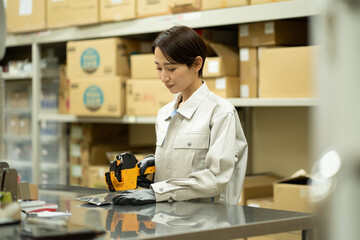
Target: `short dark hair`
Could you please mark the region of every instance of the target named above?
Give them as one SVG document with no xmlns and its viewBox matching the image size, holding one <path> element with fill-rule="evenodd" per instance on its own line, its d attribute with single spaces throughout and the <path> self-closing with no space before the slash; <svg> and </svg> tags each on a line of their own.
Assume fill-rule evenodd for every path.
<svg viewBox="0 0 360 240">
<path fill-rule="evenodd" d="M 153 43 L 152 48 L 153 54 L 157 46 L 160 49 L 168 61 L 181 64 L 185 64 L 190 68 L 193 64 L 197 56 L 202 57 L 203 61 L 202 65 L 198 73 L 201 78 L 203 69 L 203 68 L 207 54 L 207 48 L 205 43 L 201 36 L 194 30 L 186 26 L 175 26 L 159 34 L 156 38 Z"/>
</svg>

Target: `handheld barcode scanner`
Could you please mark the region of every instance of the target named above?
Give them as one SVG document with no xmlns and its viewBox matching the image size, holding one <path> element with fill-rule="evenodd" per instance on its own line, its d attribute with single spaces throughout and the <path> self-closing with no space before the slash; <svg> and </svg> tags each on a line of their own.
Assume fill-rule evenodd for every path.
<svg viewBox="0 0 360 240">
<path fill-rule="evenodd" d="M 107 184 L 108 188 L 110 192 L 121 191 L 129 190 L 137 188 L 137 180 L 140 175 L 140 170 L 137 164 L 138 161 L 135 156 L 131 153 L 122 153 L 115 158 L 118 159 L 110 162 L 110 171 L 105 173 L 105 180 Z M 144 174 L 146 175 L 151 173 L 155 173 L 155 166 L 151 166 L 146 169 Z"/>
</svg>

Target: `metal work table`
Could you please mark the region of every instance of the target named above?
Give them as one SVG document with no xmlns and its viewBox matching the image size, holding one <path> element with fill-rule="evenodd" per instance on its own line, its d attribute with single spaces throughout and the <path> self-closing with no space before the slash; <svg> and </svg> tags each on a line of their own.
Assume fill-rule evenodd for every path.
<svg viewBox="0 0 360 240">
<path fill-rule="evenodd" d="M 55 203 L 59 205 L 58 211 L 68 211 L 73 214 L 68 218 L 68 222 L 94 227 L 105 231 L 105 235 L 98 239 L 189 239 L 203 239 L 210 240 L 242 238 L 254 236 L 299 230 L 302 230 L 302 240 L 313 240 L 314 234 L 315 216 L 311 214 L 243 206 L 197 202 L 179 202 L 150 204 L 139 206 L 116 206 L 108 205 L 100 207 L 75 200 L 76 197 L 105 193 L 105 190 L 59 185 L 39 185 L 39 199 L 51 203 Z"/>
</svg>

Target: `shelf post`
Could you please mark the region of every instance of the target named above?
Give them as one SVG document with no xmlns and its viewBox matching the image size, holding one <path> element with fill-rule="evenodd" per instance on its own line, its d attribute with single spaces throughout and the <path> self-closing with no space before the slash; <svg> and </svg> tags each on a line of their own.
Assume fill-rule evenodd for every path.
<svg viewBox="0 0 360 240">
<path fill-rule="evenodd" d="M 0 73 L 0 159 L 1 159 L 5 158 L 3 148 L 4 150 L 5 144 L 4 146 L 3 132 L 5 129 L 4 117 L 5 101 L 5 85 L 4 80 L 2 77 L 2 73 Z"/>
<path fill-rule="evenodd" d="M 41 87 L 40 64 L 41 57 L 40 56 L 40 52 L 41 50 L 39 44 L 36 42 L 32 42 L 32 64 L 33 68 L 32 89 L 32 103 L 31 126 L 31 142 L 32 154 L 31 159 L 32 167 L 31 165 L 32 171 L 32 175 L 31 179 L 34 184 L 39 184 L 41 179 L 40 175 L 41 173 L 41 162 L 40 147 L 39 126 L 38 117 L 39 113 L 40 101 Z"/>
</svg>

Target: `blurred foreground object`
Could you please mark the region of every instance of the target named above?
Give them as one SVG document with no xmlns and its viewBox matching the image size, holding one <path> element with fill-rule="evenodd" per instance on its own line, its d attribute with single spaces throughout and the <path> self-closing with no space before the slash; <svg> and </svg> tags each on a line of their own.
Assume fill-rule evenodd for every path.
<svg viewBox="0 0 360 240">
<path fill-rule="evenodd" d="M 339 239 L 359 239 L 360 233 L 360 228 L 358 227 L 360 190 L 358 186 L 360 182 L 360 150 L 359 146 L 360 126 L 360 109 L 358 105 L 360 101 L 360 96 L 358 92 L 360 88 L 360 70 L 359 66 L 360 58 L 360 10 L 360 0 L 318 0 L 313 3 L 320 8 L 321 15 L 315 19 L 315 24 L 313 30 L 315 41 L 321 45 L 319 68 L 317 74 L 319 81 L 318 89 L 320 98 L 320 106 L 315 109 L 314 122 L 314 151 L 316 160 L 323 158 L 326 165 L 335 167 L 322 177 L 323 183 L 318 196 L 328 194 L 328 200 L 319 213 L 323 220 L 324 230 L 320 235 L 320 239 L 334 240 Z M 337 157 L 327 155 L 332 150 L 336 152 Z M 341 159 L 340 161 L 334 160 L 336 158 Z"/>
</svg>

